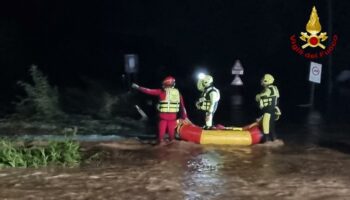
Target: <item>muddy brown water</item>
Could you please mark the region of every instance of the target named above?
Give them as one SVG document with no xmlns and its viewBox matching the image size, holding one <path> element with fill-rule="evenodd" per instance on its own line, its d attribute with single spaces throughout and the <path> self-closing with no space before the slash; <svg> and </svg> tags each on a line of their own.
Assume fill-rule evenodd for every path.
<svg viewBox="0 0 350 200">
<path fill-rule="evenodd" d="M 0 169 L 0 199 L 145 199 L 187 199 L 191 200 L 204 199 L 350 199 L 350 155 L 333 149 L 312 144 L 308 145 L 283 144 L 282 142 L 246 147 L 214 146 L 216 145 L 203 146 L 186 142 L 180 141 L 162 147 L 139 143 L 137 140 L 130 139 L 123 141 L 100 143 L 89 143 L 83 144 L 85 149 L 96 150 L 107 152 L 102 160 L 95 161 L 76 168 L 57 168 L 53 167 L 34 169 Z"/>
<path fill-rule="evenodd" d="M 96 152 L 104 152 L 100 159 L 87 163 L 75 168 L 62 168 L 52 167 L 33 169 L 0 169 L 0 199 L 18 200 L 23 199 L 109 199 L 194 200 L 229 200 L 233 199 L 252 200 L 266 199 L 271 200 L 350 200 L 350 138 L 348 134 L 350 130 L 347 117 L 334 118 L 332 122 L 316 111 L 309 114 L 298 114 L 295 121 L 280 121 L 277 128 L 280 137 L 283 141 L 244 147 L 209 145 L 200 145 L 182 141 L 178 141 L 166 146 L 156 146 L 133 139 L 105 142 L 82 142 L 83 149 L 86 154 L 92 154 Z"/>
</svg>

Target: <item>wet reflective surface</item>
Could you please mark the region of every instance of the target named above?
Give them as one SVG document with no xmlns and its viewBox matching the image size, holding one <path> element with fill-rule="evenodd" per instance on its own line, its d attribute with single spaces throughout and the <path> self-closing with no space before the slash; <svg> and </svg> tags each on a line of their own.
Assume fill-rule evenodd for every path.
<svg viewBox="0 0 350 200">
<path fill-rule="evenodd" d="M 298 199 L 350 199 L 350 142 L 348 118 L 341 117 L 334 120 L 329 120 L 330 116 L 317 111 L 299 113 L 294 119 L 282 120 L 277 125 L 278 135 L 282 140 L 273 143 L 242 147 L 208 145 L 204 146 L 180 141 L 175 142 L 165 146 L 156 146 L 142 142 L 136 139 L 127 139 L 118 141 L 82 143 L 86 153 L 104 152 L 100 159 L 86 163 L 77 168 L 8 169 L 0 169 L 0 199 L 171 199 L 187 199 L 191 200 L 202 199 Z M 235 118 L 238 122 L 243 119 Z"/>
<path fill-rule="evenodd" d="M 98 149 L 108 153 L 99 161 L 95 161 L 77 168 L 5 169 L 0 170 L 0 199 L 7 199 L 146 199 L 350 199 L 350 194 L 350 155 L 333 148 L 315 144 L 302 145 L 277 143 L 271 144 L 257 145 L 250 147 L 204 146 L 183 142 L 175 142 L 163 147 L 140 144 L 136 139 L 118 142 L 85 144 L 86 148 Z"/>
</svg>

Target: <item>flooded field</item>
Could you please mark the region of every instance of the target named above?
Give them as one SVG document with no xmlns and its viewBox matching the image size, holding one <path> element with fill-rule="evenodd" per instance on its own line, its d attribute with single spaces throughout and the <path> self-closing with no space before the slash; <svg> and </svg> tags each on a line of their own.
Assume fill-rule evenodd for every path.
<svg viewBox="0 0 350 200">
<path fill-rule="evenodd" d="M 92 162 L 78 168 L 5 169 L 0 170 L 0 199 L 175 199 L 289 199 L 350 199 L 350 155 L 333 148 L 325 147 L 316 144 L 302 144 L 277 142 L 273 144 L 256 145 L 251 147 L 205 146 L 179 141 L 162 147 L 143 144 L 136 140 L 128 139 L 128 140 L 103 143 L 85 143 L 83 148 L 93 150 L 102 150 L 106 152 L 102 160 Z"/>
<path fill-rule="evenodd" d="M 350 139 L 349 135 L 350 127 L 345 116 L 337 118 L 314 111 L 296 115 L 296 117 L 280 121 L 277 127 L 278 134 L 281 140 L 273 143 L 241 147 L 209 145 L 200 145 L 181 141 L 177 141 L 165 146 L 157 146 L 134 138 L 92 142 L 87 140 L 82 142 L 83 152 L 91 155 L 100 151 L 101 157 L 77 168 L 61 168 L 53 167 L 33 169 L 0 169 L 0 199 L 18 200 L 23 199 L 136 199 L 203 200 L 215 199 L 220 200 L 241 199 L 298 200 L 303 199 L 327 200 L 350 199 Z M 328 120 L 329 116 L 334 120 Z"/>
</svg>

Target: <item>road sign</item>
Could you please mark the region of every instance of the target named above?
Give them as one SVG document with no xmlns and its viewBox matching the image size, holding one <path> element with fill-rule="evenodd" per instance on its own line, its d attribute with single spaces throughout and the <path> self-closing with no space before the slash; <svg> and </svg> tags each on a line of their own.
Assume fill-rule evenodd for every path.
<svg viewBox="0 0 350 200">
<path fill-rule="evenodd" d="M 321 76 L 322 68 L 322 64 L 313 62 L 310 63 L 310 64 L 309 81 L 312 82 L 317 83 L 321 83 Z"/>
<path fill-rule="evenodd" d="M 244 70 L 240 61 L 241 60 L 236 60 L 235 63 L 232 68 L 232 74 L 235 75 L 243 75 L 244 71 Z"/>
<path fill-rule="evenodd" d="M 129 74 L 132 73 L 137 73 L 138 71 L 138 56 L 135 54 L 127 54 L 123 57 L 125 57 L 125 72 Z"/>
<path fill-rule="evenodd" d="M 240 77 L 238 76 L 240 75 L 235 75 L 235 77 L 233 81 L 232 80 L 231 85 L 239 86 L 243 85 L 243 83 Z"/>
<path fill-rule="evenodd" d="M 238 60 L 236 60 L 235 63 L 232 68 L 232 75 L 235 75 L 234 79 L 231 83 L 231 85 L 236 86 L 242 86 L 243 84 L 243 83 L 240 77 L 239 76 L 239 75 L 243 75 L 244 71 L 243 67 L 240 61 Z"/>
</svg>

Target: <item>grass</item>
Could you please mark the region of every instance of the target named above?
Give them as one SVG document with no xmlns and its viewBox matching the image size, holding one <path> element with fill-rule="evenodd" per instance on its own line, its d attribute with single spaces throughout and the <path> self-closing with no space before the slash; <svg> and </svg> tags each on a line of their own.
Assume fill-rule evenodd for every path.
<svg viewBox="0 0 350 200">
<path fill-rule="evenodd" d="M 22 168 L 31 167 L 42 167 L 51 165 L 58 166 L 64 166 L 71 167 L 79 165 L 81 162 L 80 146 L 78 142 L 68 139 L 68 138 L 64 141 L 50 141 L 47 145 L 43 146 L 27 146 L 17 141 L 3 138 L 4 139 L 0 139 L 0 168 L 9 167 L 24 167 Z"/>
</svg>

